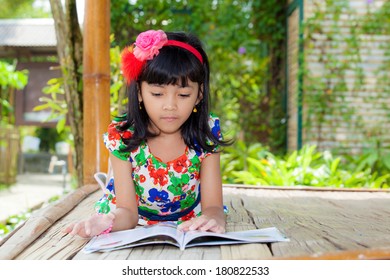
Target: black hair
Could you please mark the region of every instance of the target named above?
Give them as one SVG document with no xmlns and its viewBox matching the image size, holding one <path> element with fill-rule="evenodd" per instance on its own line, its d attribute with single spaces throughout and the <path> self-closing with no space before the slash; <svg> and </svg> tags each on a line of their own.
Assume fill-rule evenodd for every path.
<svg viewBox="0 0 390 280">
<path fill-rule="evenodd" d="M 175 40 L 187 43 L 199 51 L 203 59 L 203 65 L 196 56 L 189 51 L 180 47 L 172 46 L 165 46 L 160 49 L 158 55 L 151 60 L 148 60 L 143 67 L 137 81 L 132 81 L 127 89 L 128 101 L 128 105 L 126 121 L 120 130 L 125 130 L 130 127 L 134 127 L 134 133 L 130 139 L 123 139 L 126 147 L 123 151 L 132 151 L 138 147 L 142 142 L 148 138 L 158 136 L 148 130 L 150 120 L 145 108 L 140 109 L 138 94 L 140 90 L 142 80 L 152 84 L 171 85 L 179 84 L 183 86 L 187 85 L 188 79 L 199 84 L 199 89 L 203 95 L 202 99 L 196 106 L 197 112 L 191 114 L 181 127 L 181 134 L 187 146 L 200 152 L 199 148 L 208 152 L 214 152 L 218 146 L 224 146 L 229 145 L 225 141 L 217 138 L 212 132 L 208 123 L 209 119 L 209 100 L 210 96 L 209 81 L 209 63 L 207 55 L 204 50 L 201 42 L 196 36 L 182 32 L 166 32 L 168 40 Z"/>
</svg>

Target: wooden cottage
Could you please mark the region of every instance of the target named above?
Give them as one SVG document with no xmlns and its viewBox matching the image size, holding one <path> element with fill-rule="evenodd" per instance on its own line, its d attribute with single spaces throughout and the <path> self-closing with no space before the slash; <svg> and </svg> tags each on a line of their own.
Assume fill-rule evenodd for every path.
<svg viewBox="0 0 390 280">
<path fill-rule="evenodd" d="M 30 125 L 42 127 L 55 127 L 56 120 L 44 122 L 50 114 L 50 109 L 41 111 L 34 111 L 33 108 L 43 103 L 38 100 L 45 95 L 41 91 L 46 85 L 48 80 L 52 78 L 61 77 L 61 73 L 58 68 L 56 45 L 57 45 L 53 19 L 6 19 L 0 20 L 0 59 L 17 59 L 16 70 L 27 70 L 29 74 L 29 81 L 26 87 L 22 90 L 17 90 L 13 99 L 15 106 L 15 125 Z"/>
</svg>

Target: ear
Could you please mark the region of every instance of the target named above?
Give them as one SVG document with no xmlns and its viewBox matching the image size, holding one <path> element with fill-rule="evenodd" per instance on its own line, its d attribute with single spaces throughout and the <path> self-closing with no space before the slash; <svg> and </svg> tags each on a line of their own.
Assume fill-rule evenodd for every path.
<svg viewBox="0 0 390 280">
<path fill-rule="evenodd" d="M 142 102 L 142 96 L 141 89 L 141 85 L 139 82 L 137 86 L 138 97 L 138 101 L 141 102 Z"/>
<path fill-rule="evenodd" d="M 202 84 L 200 85 L 199 86 L 199 90 L 197 99 L 195 105 L 198 105 L 201 101 L 203 98 L 203 84 Z"/>
</svg>

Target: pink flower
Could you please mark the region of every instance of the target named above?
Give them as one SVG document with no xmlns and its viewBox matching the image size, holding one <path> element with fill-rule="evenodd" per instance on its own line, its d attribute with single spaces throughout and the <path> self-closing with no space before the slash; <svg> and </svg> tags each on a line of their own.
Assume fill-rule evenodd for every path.
<svg viewBox="0 0 390 280">
<path fill-rule="evenodd" d="M 164 31 L 160 30 L 154 31 L 156 30 L 150 30 L 139 34 L 135 42 L 136 47 L 134 49 L 133 53 L 136 58 L 141 61 L 153 59 L 154 56 L 158 55 L 159 51 L 164 45 L 168 40 L 166 35 Z"/>
</svg>

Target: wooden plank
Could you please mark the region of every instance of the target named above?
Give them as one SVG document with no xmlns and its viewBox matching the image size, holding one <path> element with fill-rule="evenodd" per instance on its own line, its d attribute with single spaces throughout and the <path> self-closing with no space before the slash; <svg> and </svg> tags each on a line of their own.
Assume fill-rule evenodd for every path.
<svg viewBox="0 0 390 280">
<path fill-rule="evenodd" d="M 99 187 L 96 185 L 87 185 L 71 193 L 56 203 L 52 204 L 50 207 L 44 208 L 38 211 L 31 216 L 22 227 L 17 230 L 0 248 L 0 259 L 14 259 L 19 254 L 28 248 L 30 244 L 34 242 L 39 236 L 49 228 L 58 220 L 66 214 L 81 201 L 92 192 L 96 190 Z"/>
<path fill-rule="evenodd" d="M 147 246 L 143 246 L 132 248 L 118 250 L 104 253 L 96 252 L 89 254 L 85 254 L 80 252 L 74 256 L 73 260 L 83 260 L 102 259 L 115 260 L 119 259 L 124 260 L 124 259 L 129 260 L 195 260 L 216 259 L 220 259 L 221 254 L 219 246 L 201 247 L 188 248 L 182 251 L 178 248 L 174 246 L 168 245 L 149 245 Z"/>
<path fill-rule="evenodd" d="M 76 203 L 76 208 L 69 207 L 69 213 L 53 222 L 47 229 L 41 227 L 39 237 L 28 244 L 20 244 L 23 248 L 15 255 L 16 259 L 72 259 L 76 260 L 89 259 L 126 259 L 133 260 L 154 259 L 158 260 L 173 259 L 187 260 L 194 259 L 235 259 L 310 258 L 387 258 L 390 246 L 390 230 L 388 226 L 390 222 L 390 193 L 386 191 L 380 192 L 311 190 L 300 190 L 284 188 L 258 188 L 249 186 L 241 187 L 224 187 L 224 202 L 229 208 L 229 213 L 227 217 L 227 231 L 269 227 L 275 226 L 290 238 L 291 242 L 283 242 L 268 244 L 255 244 L 200 247 L 191 248 L 181 251 L 175 247 L 167 245 L 146 246 L 115 251 L 107 253 L 98 253 L 86 254 L 79 252 L 89 240 L 63 234 L 62 229 L 69 223 L 94 213 L 93 206 L 101 195 L 100 191 L 95 192 Z M 30 227 L 22 227 L 13 236 L 24 237 L 31 232 Z M 15 244 L 15 238 L 11 238 L 4 243 L 6 249 Z M 2 245 L 0 252 L 5 252 Z M 7 254 L 7 259 L 14 258 Z M 364 252 L 362 256 L 359 252 Z"/>
<path fill-rule="evenodd" d="M 278 259 L 301 260 L 358 260 L 390 260 L 390 246 L 385 248 L 371 249 L 362 250 L 348 251 L 340 251 L 321 254 L 315 254 L 289 258 L 280 258 Z"/>
<path fill-rule="evenodd" d="M 389 222 L 389 192 L 376 193 L 350 192 L 327 192 L 323 191 L 317 192 L 292 191 L 250 190 L 237 189 L 236 191 L 246 203 L 245 207 L 251 214 L 257 227 L 276 226 L 291 238 L 291 242 L 285 243 L 271 243 L 271 251 L 276 256 L 295 256 L 343 250 L 362 249 L 390 244 L 389 235 L 389 230 L 386 226 Z"/>
<path fill-rule="evenodd" d="M 51 227 L 43 234 L 39 236 L 32 245 L 24 249 L 22 253 L 17 256 L 17 259 L 72 259 L 84 246 L 90 239 L 84 239 L 77 236 L 72 236 L 63 232 L 63 230 L 67 225 L 85 218 L 94 213 L 94 205 L 101 195 L 101 192 L 97 185 L 93 185 L 92 192 L 87 193 L 84 198 L 76 203 L 77 207 L 70 207 L 67 212 L 66 216 L 51 225 Z M 77 194 L 78 190 L 75 191 Z"/>
<path fill-rule="evenodd" d="M 266 245 L 258 244 L 252 244 L 248 245 L 243 245 L 200 247 L 189 248 L 181 252 L 178 248 L 168 245 L 163 245 L 147 246 L 127 249 L 105 253 L 94 253 L 86 255 L 82 253 L 79 253 L 73 258 L 78 260 L 83 259 L 126 259 L 133 260 L 154 259 L 158 260 L 177 259 L 183 260 L 226 259 L 263 259 L 272 257 L 271 253 Z M 227 217 L 227 231 L 235 231 L 256 228 L 244 208 L 240 199 L 237 199 L 233 196 L 225 196 L 225 204 L 227 204 L 229 208 L 229 214 Z"/>
<path fill-rule="evenodd" d="M 228 206 L 229 212 L 227 215 L 227 231 L 238 231 L 243 230 L 256 229 L 253 218 L 245 207 L 244 202 L 242 198 L 234 194 L 234 189 L 230 189 L 232 193 L 231 195 L 229 191 L 225 192 L 224 203 Z M 242 245 L 221 246 L 221 259 L 227 260 L 236 259 L 268 259 L 272 257 L 272 255 L 267 245 L 265 244 L 246 244 Z"/>
</svg>

